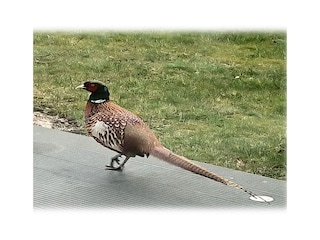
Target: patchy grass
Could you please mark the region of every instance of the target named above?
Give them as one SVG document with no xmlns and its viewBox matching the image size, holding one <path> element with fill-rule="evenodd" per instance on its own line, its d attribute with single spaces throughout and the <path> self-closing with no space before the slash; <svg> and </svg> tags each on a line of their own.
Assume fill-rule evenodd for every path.
<svg viewBox="0 0 320 240">
<path fill-rule="evenodd" d="M 74 88 L 89 79 L 97 79 L 107 84 L 110 91 L 112 100 L 142 117 L 155 132 L 166 147 L 191 159 L 280 179 L 286 179 L 286 33 L 278 32 L 173 33 L 156 32 L 152 33 L 120 33 L 34 32 L 34 109 L 53 115 L 75 119 L 83 126 L 83 113 L 88 94 Z"/>
</svg>

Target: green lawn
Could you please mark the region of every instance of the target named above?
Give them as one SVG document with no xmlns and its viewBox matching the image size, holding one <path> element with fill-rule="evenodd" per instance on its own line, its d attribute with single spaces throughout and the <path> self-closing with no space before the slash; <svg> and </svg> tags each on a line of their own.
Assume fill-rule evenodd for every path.
<svg viewBox="0 0 320 240">
<path fill-rule="evenodd" d="M 53 115 L 75 119 L 83 126 L 84 119 L 83 112 L 88 93 L 74 88 L 87 80 L 97 79 L 107 84 L 113 101 L 142 117 L 155 132 L 166 147 L 188 158 L 279 179 L 286 179 L 286 32 L 242 32 L 166 33 L 162 32 L 136 33 L 125 33 L 107 32 L 103 33 L 55 32 L 34 32 L 34 109 Z"/>
</svg>

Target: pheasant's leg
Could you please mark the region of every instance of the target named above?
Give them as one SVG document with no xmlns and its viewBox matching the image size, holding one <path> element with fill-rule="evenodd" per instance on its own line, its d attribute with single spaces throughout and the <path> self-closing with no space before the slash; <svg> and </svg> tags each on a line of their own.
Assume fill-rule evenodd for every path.
<svg viewBox="0 0 320 240">
<path fill-rule="evenodd" d="M 107 167 L 106 170 L 117 170 L 122 171 L 126 162 L 128 161 L 130 157 L 126 156 L 125 160 L 120 164 L 119 165 L 118 167 L 114 167 L 113 165 L 111 166 L 105 166 Z"/>
<path fill-rule="evenodd" d="M 123 169 L 125 164 L 129 159 L 131 157 L 126 156 L 125 160 L 119 165 L 118 169 L 122 169 L 121 170 Z"/>
<path fill-rule="evenodd" d="M 111 159 L 110 165 L 106 165 L 106 170 L 114 170 L 117 168 L 113 166 L 115 160 L 120 167 L 120 160 L 118 158 L 122 156 L 122 154 L 118 154 L 112 158 Z"/>
</svg>

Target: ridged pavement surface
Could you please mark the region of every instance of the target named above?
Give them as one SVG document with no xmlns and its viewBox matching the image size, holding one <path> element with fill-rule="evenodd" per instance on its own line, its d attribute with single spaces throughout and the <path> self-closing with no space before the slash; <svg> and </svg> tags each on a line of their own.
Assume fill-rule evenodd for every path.
<svg viewBox="0 0 320 240">
<path fill-rule="evenodd" d="M 122 172 L 116 171 L 106 171 L 104 167 L 116 153 L 102 146 L 89 137 L 41 127 L 34 125 L 33 147 L 34 159 L 34 194 L 33 201 L 35 209 L 86 209 L 109 208 L 113 209 L 136 208 L 248 208 L 254 209 L 259 208 L 267 209 L 286 208 L 286 181 L 283 181 L 198 162 L 198 164 L 245 187 L 258 195 L 269 196 L 275 200 L 268 204 L 250 200 L 248 195 L 241 191 L 176 167 L 153 157 L 145 158 L 138 157 L 130 159 Z"/>
</svg>

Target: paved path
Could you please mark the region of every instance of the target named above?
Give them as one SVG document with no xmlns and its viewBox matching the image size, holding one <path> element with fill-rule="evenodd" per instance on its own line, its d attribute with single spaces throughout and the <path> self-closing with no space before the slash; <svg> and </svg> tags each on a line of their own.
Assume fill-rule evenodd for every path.
<svg viewBox="0 0 320 240">
<path fill-rule="evenodd" d="M 241 191 L 176 167 L 153 157 L 145 158 L 138 157 L 130 159 L 122 172 L 104 170 L 104 167 L 116 153 L 96 143 L 92 138 L 75 134 L 34 126 L 34 209 L 43 208 L 47 209 L 56 208 L 62 209 L 69 208 L 82 208 L 86 209 L 103 208 L 188 208 L 286 208 L 286 182 L 269 178 L 202 163 L 197 163 L 203 166 L 246 187 L 258 195 L 269 196 L 275 200 L 268 204 L 250 200 L 248 195 Z"/>
</svg>

